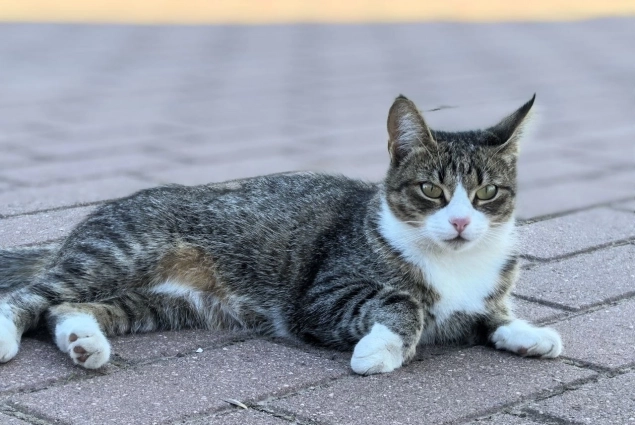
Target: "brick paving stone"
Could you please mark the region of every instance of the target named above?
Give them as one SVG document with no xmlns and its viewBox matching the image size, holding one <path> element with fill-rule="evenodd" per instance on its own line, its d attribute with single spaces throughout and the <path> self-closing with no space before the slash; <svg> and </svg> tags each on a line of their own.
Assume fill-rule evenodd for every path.
<svg viewBox="0 0 635 425">
<path fill-rule="evenodd" d="M 635 299 L 630 299 L 605 307 L 600 310 L 568 319 L 554 324 L 553 327 L 560 331 L 564 341 L 565 349 L 564 356 L 584 361 L 608 368 L 613 368 L 631 365 L 635 365 Z"/>
<path fill-rule="evenodd" d="M 306 170 L 306 166 L 302 157 L 296 159 L 288 157 L 280 157 L 273 156 L 260 159 L 249 159 L 211 164 L 181 166 L 163 170 L 149 171 L 144 171 L 140 173 L 143 177 L 158 183 L 176 183 L 188 185 L 193 185 L 237 179 L 281 172 Z"/>
<path fill-rule="evenodd" d="M 550 320 L 566 314 L 565 311 L 549 307 L 538 303 L 532 302 L 517 298 L 513 298 L 513 311 L 518 318 L 524 319 L 534 323 L 538 323 Z"/>
<path fill-rule="evenodd" d="M 613 241 L 635 237 L 635 217 L 627 212 L 617 211 L 607 208 L 600 208 L 576 213 L 519 227 L 520 243 L 521 254 L 543 259 L 561 256 Z"/>
<path fill-rule="evenodd" d="M 162 357 L 171 357 L 190 353 L 198 348 L 211 349 L 225 344 L 255 336 L 251 333 L 238 331 L 231 332 L 227 331 L 183 330 L 130 335 L 116 337 L 111 339 L 112 352 L 118 356 L 128 361 L 137 362 Z"/>
<path fill-rule="evenodd" d="M 17 418 L 0 413 L 0 424 L 5 425 L 26 425 L 29 423 L 24 421 Z"/>
<path fill-rule="evenodd" d="M 259 399 L 267 395 L 282 394 L 301 387 L 349 374 L 349 370 L 338 363 L 286 347 L 263 341 L 249 341 L 220 349 L 205 351 L 199 354 L 158 362 L 96 379 L 72 382 L 62 387 L 12 397 L 10 401 L 39 415 L 73 424 L 131 423 L 142 424 L 173 421 L 194 415 L 209 413 L 227 407 L 226 398 L 247 402 Z"/>
<path fill-rule="evenodd" d="M 176 126 L 165 123 L 122 125 L 115 123 L 102 123 L 101 125 L 84 127 L 74 125 L 70 128 L 37 135 L 25 135 L 20 138 L 12 138 L 6 143 L 11 143 L 15 149 L 32 156 L 48 160 L 68 160 L 69 158 L 96 157 L 119 155 L 123 152 L 133 152 L 148 146 L 160 145 L 164 143 L 179 144 L 184 135 L 195 131 L 186 127 Z"/>
<path fill-rule="evenodd" d="M 635 245 L 628 245 L 603 249 L 556 262 L 536 266 L 522 272 L 514 293 L 522 296 L 556 303 L 572 309 L 579 309 L 635 293 Z"/>
<path fill-rule="evenodd" d="M 611 205 L 613 208 L 624 211 L 630 212 L 631 214 L 635 212 L 635 200 L 630 200 L 632 201 L 628 201 Z"/>
<path fill-rule="evenodd" d="M 32 163 L 33 161 L 25 155 L 18 152 L 7 152 L 0 142 L 0 150 L 2 153 L 0 156 L 0 168 L 5 169 L 11 167 Z"/>
<path fill-rule="evenodd" d="M 140 154 L 127 154 L 121 155 L 81 159 L 57 161 L 49 161 L 45 163 L 5 170 L 0 171 L 0 176 L 27 185 L 35 185 L 48 184 L 52 182 L 75 181 L 103 177 L 115 177 L 127 172 L 135 172 L 142 170 L 163 169 L 173 165 L 173 162 L 164 159 L 154 158 Z"/>
<path fill-rule="evenodd" d="M 341 425 L 367 423 L 420 423 L 422 417 L 428 422 L 438 424 L 484 413 L 530 396 L 534 393 L 559 387 L 562 383 L 571 382 L 594 375 L 591 371 L 569 366 L 559 361 L 546 361 L 523 358 L 481 347 L 475 347 L 414 363 L 390 374 L 367 377 L 353 376 L 341 379 L 326 387 L 307 390 L 300 394 L 272 402 L 269 406 L 295 414 L 300 418 Z"/>
<path fill-rule="evenodd" d="M 54 240 L 66 236 L 72 228 L 87 216 L 96 207 L 80 207 L 63 210 L 0 219 L 0 248 L 5 248 Z"/>
<path fill-rule="evenodd" d="M 520 192 L 533 187 L 543 188 L 561 180 L 571 181 L 586 177 L 591 177 L 606 170 L 606 166 L 601 164 L 586 163 L 579 160 L 563 154 L 559 156 L 544 158 L 544 155 L 537 160 L 531 161 L 523 161 L 523 153 L 520 154 L 518 168 L 518 185 Z"/>
<path fill-rule="evenodd" d="M 138 190 L 154 186 L 154 184 L 130 177 L 114 177 L 109 178 L 72 183 L 57 184 L 50 187 L 22 188 L 0 193 L 0 215 L 13 215 L 40 210 L 100 201 L 126 196 Z"/>
<path fill-rule="evenodd" d="M 541 425 L 543 422 L 537 422 L 530 419 L 526 417 L 522 417 L 506 414 L 498 414 L 482 418 L 467 422 L 462 425 L 484 425 L 488 424 L 493 425 Z"/>
<path fill-rule="evenodd" d="M 6 191 L 12 189 L 16 186 L 16 184 L 8 181 L 4 181 L 0 180 L 0 192 Z"/>
<path fill-rule="evenodd" d="M 287 421 L 258 411 L 250 410 L 240 410 L 235 412 L 225 412 L 190 421 L 176 422 L 175 425 L 230 425 L 284 425 L 290 423 Z"/>
<path fill-rule="evenodd" d="M 588 207 L 621 199 L 632 196 L 633 192 L 633 182 L 635 178 L 635 173 L 629 172 L 618 172 L 599 178 L 559 183 L 518 191 L 517 214 L 519 218 L 526 219 Z"/>
<path fill-rule="evenodd" d="M 52 383 L 60 380 L 78 376 L 86 376 L 89 372 L 74 365 L 68 356 L 57 349 L 52 342 L 45 342 L 29 338 L 25 338 L 21 341 L 20 350 L 16 357 L 10 361 L 0 365 L 0 394 L 8 392 L 22 391 L 32 389 L 43 388 Z"/>
<path fill-rule="evenodd" d="M 605 378 L 596 383 L 590 383 L 579 388 L 537 403 L 532 403 L 529 408 L 552 415 L 577 424 L 604 425 L 622 425 L 635 423 L 635 397 L 633 391 L 635 387 L 635 372 L 629 373 L 610 378 Z"/>
</svg>

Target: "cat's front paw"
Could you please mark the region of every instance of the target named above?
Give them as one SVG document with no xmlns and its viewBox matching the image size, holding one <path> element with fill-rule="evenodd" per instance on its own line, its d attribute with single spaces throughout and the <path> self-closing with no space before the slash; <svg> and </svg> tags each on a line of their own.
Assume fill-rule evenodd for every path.
<svg viewBox="0 0 635 425">
<path fill-rule="evenodd" d="M 107 339 L 102 332 L 94 318 L 88 315 L 76 315 L 68 318 L 57 325 L 56 330 L 56 343 L 61 350 L 67 352 L 75 364 L 82 366 L 88 369 L 95 369 L 99 368 L 108 362 L 111 352 L 111 348 Z"/>
<path fill-rule="evenodd" d="M 508 324 L 500 327 L 492 334 L 491 339 L 497 349 L 510 351 L 525 356 L 536 356 L 546 358 L 553 358 L 557 357 L 561 354 L 563 347 L 560 336 L 554 329 L 543 327 L 536 327 L 522 320 L 517 319 Z"/>
<path fill-rule="evenodd" d="M 404 360 L 403 351 L 403 341 L 398 335 L 391 331 L 385 326 L 378 323 L 375 323 L 370 333 L 363 337 L 356 345 L 351 360 L 351 366 L 354 372 L 362 375 L 366 375 L 390 372 L 398 368 L 402 365 Z"/>
<path fill-rule="evenodd" d="M 12 321 L 1 315 L 0 316 L 0 363 L 5 363 L 15 357 L 19 349 L 19 339 L 16 327 Z"/>
</svg>

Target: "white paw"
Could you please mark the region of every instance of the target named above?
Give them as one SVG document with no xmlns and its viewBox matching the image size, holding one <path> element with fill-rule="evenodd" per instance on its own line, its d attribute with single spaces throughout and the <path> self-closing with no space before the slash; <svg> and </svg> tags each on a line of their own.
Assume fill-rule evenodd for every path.
<svg viewBox="0 0 635 425">
<path fill-rule="evenodd" d="M 61 350 L 69 354 L 74 363 L 89 369 L 96 369 L 102 366 L 108 362 L 111 350 L 109 342 L 102 332 L 96 321 L 92 316 L 85 314 L 79 314 L 71 316 L 57 324 L 55 331 L 55 339 L 58 346 Z"/>
<path fill-rule="evenodd" d="M 561 339 L 558 333 L 554 329 L 542 327 L 536 327 L 522 320 L 516 319 L 509 324 L 499 327 L 492 335 L 491 339 L 497 349 L 507 350 L 525 356 L 539 356 L 545 358 L 553 358 L 557 357 L 561 354 L 563 347 Z"/>
<path fill-rule="evenodd" d="M 391 331 L 385 326 L 378 323 L 375 323 L 370 333 L 363 337 L 356 345 L 351 360 L 351 366 L 354 372 L 365 375 L 390 372 L 398 368 L 402 365 L 404 360 L 403 353 L 403 341 L 398 335 Z"/>
<path fill-rule="evenodd" d="M 5 363 L 15 357 L 18 352 L 19 346 L 19 338 L 17 330 L 13 322 L 7 318 L 0 314 L 0 363 Z"/>
</svg>

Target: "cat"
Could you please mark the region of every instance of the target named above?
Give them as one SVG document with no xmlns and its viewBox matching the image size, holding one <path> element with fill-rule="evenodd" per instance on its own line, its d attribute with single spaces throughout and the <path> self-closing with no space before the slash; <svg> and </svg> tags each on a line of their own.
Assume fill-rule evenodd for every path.
<svg viewBox="0 0 635 425">
<path fill-rule="evenodd" d="M 284 173 L 191 187 L 171 185 L 141 191 L 129 197 L 104 204 L 86 218 L 58 245 L 0 251 L 0 362 L 7 362 L 17 354 L 22 333 L 41 324 L 48 326 L 59 349 L 68 354 L 74 363 L 89 369 L 101 368 L 111 357 L 108 336 L 157 330 L 192 328 L 255 329 L 267 335 L 290 338 L 352 352 L 351 369 L 361 375 L 390 372 L 411 361 L 419 344 L 484 344 L 526 356 L 556 358 L 563 351 L 560 336 L 553 329 L 537 327 L 515 317 L 510 307 L 510 293 L 517 277 L 518 259 L 514 240 L 517 155 L 520 137 L 536 96 L 490 129 L 449 133 L 430 129 L 413 102 L 400 95 L 389 110 L 388 124 L 390 163 L 384 181 L 375 184 L 333 175 L 308 172 Z"/>
</svg>

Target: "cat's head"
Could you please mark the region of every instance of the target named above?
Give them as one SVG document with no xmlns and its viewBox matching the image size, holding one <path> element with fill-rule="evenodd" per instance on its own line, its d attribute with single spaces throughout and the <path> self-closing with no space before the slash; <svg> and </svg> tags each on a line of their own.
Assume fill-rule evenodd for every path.
<svg viewBox="0 0 635 425">
<path fill-rule="evenodd" d="M 401 95 L 396 99 L 389 112 L 388 123 L 389 140 L 388 147 L 391 159 L 391 163 L 385 182 L 385 205 L 403 228 L 408 229 L 403 238 L 415 238 L 417 243 L 447 251 L 461 251 L 477 246 L 479 242 L 493 239 L 503 230 L 508 231 L 513 225 L 513 215 L 515 204 L 518 145 L 523 126 L 533 105 L 535 96 L 516 111 L 492 127 L 482 130 L 459 132 L 445 132 L 430 130 L 414 103 Z"/>
</svg>

